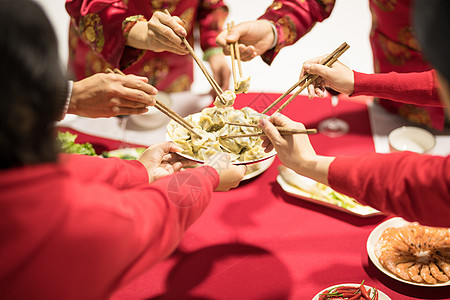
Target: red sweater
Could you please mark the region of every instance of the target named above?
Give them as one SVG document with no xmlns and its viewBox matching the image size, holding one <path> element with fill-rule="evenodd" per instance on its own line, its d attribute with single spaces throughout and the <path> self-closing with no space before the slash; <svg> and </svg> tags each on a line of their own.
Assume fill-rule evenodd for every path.
<svg viewBox="0 0 450 300">
<path fill-rule="evenodd" d="M 331 188 L 353 197 L 363 204 L 369 205 L 384 212 L 397 215 L 411 221 L 417 221 L 425 225 L 450 227 L 450 156 L 444 157 L 425 155 L 408 152 L 386 154 L 368 154 L 350 158 L 338 157 L 330 165 L 328 177 Z M 439 106 L 439 101 L 433 71 L 420 73 L 402 74 L 393 73 L 385 74 L 363 74 L 355 72 L 355 90 L 354 95 L 363 95 L 379 96 L 408 103 Z"/>
<path fill-rule="evenodd" d="M 209 167 L 186 170 L 160 179 L 149 185 L 147 171 L 139 162 L 74 155 L 64 155 L 58 164 L 44 164 L 8 170 L 0 172 L 0 299 L 106 299 L 115 289 L 131 280 L 170 254 L 178 244 L 184 232 L 201 214 L 208 204 L 212 193 L 219 181 L 217 172 Z"/>
</svg>

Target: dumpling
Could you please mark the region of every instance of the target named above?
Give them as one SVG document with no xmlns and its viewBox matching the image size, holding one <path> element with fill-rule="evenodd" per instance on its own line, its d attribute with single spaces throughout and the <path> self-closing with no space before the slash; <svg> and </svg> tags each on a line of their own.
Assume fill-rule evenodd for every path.
<svg viewBox="0 0 450 300">
<path fill-rule="evenodd" d="M 242 80 L 243 79 L 239 79 L 237 83 L 237 87 L 235 88 L 235 92 L 236 94 L 243 93 L 247 93 L 249 89 L 250 85 L 250 77 L 247 77 L 249 78 Z"/>
<path fill-rule="evenodd" d="M 233 105 L 236 98 L 236 94 L 232 91 L 228 90 L 221 94 L 222 97 L 225 101 L 225 103 L 222 102 L 219 97 L 216 97 L 214 104 L 216 107 L 221 108 L 228 107 Z"/>
</svg>

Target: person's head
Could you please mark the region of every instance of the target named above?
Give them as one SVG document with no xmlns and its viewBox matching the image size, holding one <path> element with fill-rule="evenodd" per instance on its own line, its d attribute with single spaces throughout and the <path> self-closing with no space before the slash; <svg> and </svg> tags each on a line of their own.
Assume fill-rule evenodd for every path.
<svg viewBox="0 0 450 300">
<path fill-rule="evenodd" d="M 440 87 L 440 93 L 441 99 L 447 107 L 447 111 L 449 114 L 450 104 L 450 41 L 450 20 L 449 16 L 450 10 L 450 0 L 416 0 L 414 4 L 414 26 L 418 41 L 424 53 L 427 58 L 438 72 Z"/>
<path fill-rule="evenodd" d="M 44 162 L 55 161 L 57 156 L 57 150 L 55 146 L 53 122 L 57 120 L 63 109 L 66 95 L 67 82 L 60 65 L 56 35 L 48 19 L 38 4 L 28 0 L 0 0 L 0 68 L 3 75 L 0 81 L 0 169 L 15 167 Z"/>
</svg>

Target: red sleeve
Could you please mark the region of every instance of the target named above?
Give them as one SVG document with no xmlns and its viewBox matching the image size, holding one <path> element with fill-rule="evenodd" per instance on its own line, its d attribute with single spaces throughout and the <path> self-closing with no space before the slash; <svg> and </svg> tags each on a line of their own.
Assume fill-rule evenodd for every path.
<svg viewBox="0 0 450 300">
<path fill-rule="evenodd" d="M 330 166 L 328 178 L 331 188 L 355 198 L 362 203 L 373 207 L 386 213 L 398 215 L 410 221 L 418 221 L 424 225 L 450 227 L 450 156 L 444 157 L 424 155 L 407 152 L 385 154 L 369 154 L 350 158 L 339 157 L 334 160 Z"/>
<path fill-rule="evenodd" d="M 218 34 L 222 31 L 225 20 L 228 14 L 228 8 L 222 0 L 219 1 L 215 0 L 202 0 L 199 5 L 197 20 L 199 24 L 200 38 L 200 44 L 203 51 L 206 51 L 207 49 L 217 47 L 215 40 Z"/>
<path fill-rule="evenodd" d="M 125 1 L 109 0 L 66 0 L 66 9 L 71 18 L 74 28 L 85 44 L 111 64 L 118 67 L 124 50 L 126 45 L 126 40 L 122 28 L 122 22 L 131 15 L 127 8 Z"/>
<path fill-rule="evenodd" d="M 60 154 L 60 162 L 66 165 L 72 176 L 82 182 L 93 183 L 105 183 L 113 186 L 118 189 L 123 189 L 130 188 L 144 183 L 148 183 L 148 174 L 144 166 L 138 160 L 124 160 L 117 158 L 106 158 L 72 154 Z"/>
<path fill-rule="evenodd" d="M 282 0 L 274 2 L 259 19 L 264 19 L 274 22 L 278 38 L 275 48 L 265 52 L 261 57 L 269 66 L 276 56 L 283 47 L 294 44 L 298 40 L 312 29 L 315 24 L 324 20 L 330 15 L 335 3 L 334 0 L 325 1 L 323 0 Z"/>
<path fill-rule="evenodd" d="M 443 107 L 438 94 L 437 80 L 435 70 L 413 73 L 398 73 L 394 72 L 375 74 L 365 74 L 354 71 L 354 91 L 352 96 L 356 96 L 363 95 L 384 98 L 400 102 L 413 104 L 435 106 Z"/>
</svg>

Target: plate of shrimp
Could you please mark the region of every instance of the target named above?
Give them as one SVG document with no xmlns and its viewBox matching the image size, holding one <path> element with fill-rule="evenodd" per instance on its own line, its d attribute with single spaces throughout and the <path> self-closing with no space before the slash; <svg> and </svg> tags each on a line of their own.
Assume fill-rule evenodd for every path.
<svg viewBox="0 0 450 300">
<path fill-rule="evenodd" d="M 450 229 L 424 226 L 414 222 L 412 223 L 398 217 L 388 220 L 378 225 L 369 236 L 367 242 L 367 249 L 368 255 L 373 264 L 381 271 L 387 275 L 399 281 L 412 285 L 428 287 L 441 287 L 450 285 Z"/>
</svg>

